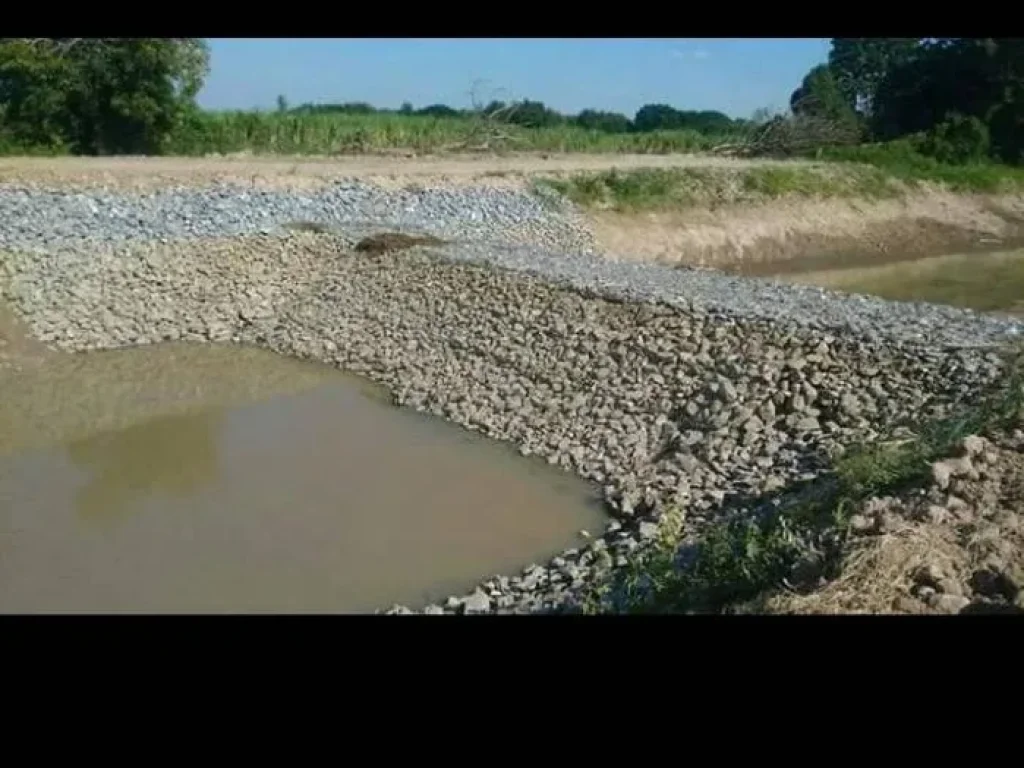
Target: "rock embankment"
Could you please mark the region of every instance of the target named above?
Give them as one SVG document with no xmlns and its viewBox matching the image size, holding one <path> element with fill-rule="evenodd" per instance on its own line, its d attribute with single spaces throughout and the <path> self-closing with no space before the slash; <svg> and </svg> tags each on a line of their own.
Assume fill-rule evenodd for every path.
<svg viewBox="0 0 1024 768">
<path fill-rule="evenodd" d="M 765 610 L 787 613 L 893 613 L 916 614 L 1024 613 L 1024 430 L 995 430 L 990 436 L 972 435 L 963 438 L 953 456 L 932 463 L 930 481 L 910 492 L 868 499 L 851 519 L 851 537 L 839 578 L 808 594 L 784 594 L 769 599 Z"/>
<path fill-rule="evenodd" d="M 520 192 L 390 192 L 347 181 L 322 194 L 264 197 L 240 190 L 177 190 L 155 197 L 0 188 L 0 269 L 8 298 L 40 340 L 69 351 L 184 340 L 254 344 L 360 372 L 389 386 L 399 403 L 443 416 L 584 476 L 603 487 L 615 519 L 589 547 L 490 581 L 427 612 L 537 611 L 564 605 L 656 534 L 658 518 L 670 509 L 680 509 L 694 535 L 725 508 L 819 471 L 829 451 L 873 436 L 897 423 L 940 412 L 952 401 L 973 397 L 1001 374 L 994 347 L 1019 333 L 1021 325 L 944 308 L 903 305 L 767 283 L 632 264 L 609 264 L 587 254 L 587 233 L 577 218 Z M 371 226 L 378 211 L 386 229 L 432 234 L 453 244 L 382 254 L 355 253 L 352 238 Z M 326 234 L 288 231 L 282 226 L 303 218 L 332 225 Z"/>
</svg>

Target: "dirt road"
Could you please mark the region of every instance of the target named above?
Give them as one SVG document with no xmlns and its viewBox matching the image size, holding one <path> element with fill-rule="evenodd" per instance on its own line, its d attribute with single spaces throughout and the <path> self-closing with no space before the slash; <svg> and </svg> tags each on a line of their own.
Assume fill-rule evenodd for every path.
<svg viewBox="0 0 1024 768">
<path fill-rule="evenodd" d="M 525 153 L 512 155 L 454 155 L 413 157 L 370 155 L 329 157 L 241 156 L 190 158 L 175 157 L 53 158 L 0 157 L 0 182 L 146 188 L 170 184 L 207 183 L 211 181 L 242 183 L 250 185 L 296 188 L 314 187 L 338 178 L 357 177 L 387 184 L 404 184 L 427 181 L 448 183 L 521 184 L 523 175 L 539 175 L 618 168 L 727 167 L 791 164 L 795 161 L 745 160 L 697 155 L 554 154 Z"/>
</svg>

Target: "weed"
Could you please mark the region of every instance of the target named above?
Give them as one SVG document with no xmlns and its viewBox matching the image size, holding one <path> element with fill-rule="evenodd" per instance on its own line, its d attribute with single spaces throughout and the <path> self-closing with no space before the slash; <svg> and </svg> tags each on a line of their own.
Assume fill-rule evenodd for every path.
<svg viewBox="0 0 1024 768">
<path fill-rule="evenodd" d="M 812 166 L 752 166 L 744 168 L 692 168 L 620 170 L 577 174 L 564 179 L 547 179 L 540 181 L 581 206 L 595 208 L 610 208 L 621 211 L 663 210 L 698 205 L 715 205 L 727 203 L 754 202 L 792 196 L 825 198 L 844 197 L 871 198 L 889 197 L 900 193 L 900 185 L 877 168 L 821 164 Z"/>
<path fill-rule="evenodd" d="M 882 171 L 891 178 L 907 183 L 929 183 L 940 184 L 954 191 L 963 192 L 991 193 L 1012 192 L 1024 189 L 1024 168 L 983 161 L 960 164 L 943 163 L 918 151 L 920 142 L 912 139 L 904 139 L 884 144 L 869 144 L 857 146 L 825 149 L 821 154 L 822 159 L 849 164 L 867 165 Z"/>
<path fill-rule="evenodd" d="M 754 517 L 735 514 L 710 527 L 695 544 L 682 544 L 682 527 L 670 528 L 647 552 L 595 589 L 583 604 L 587 612 L 666 613 L 716 613 L 743 610 L 780 590 L 809 590 L 840 575 L 851 515 L 866 499 L 896 493 L 928 478 L 931 463 L 949 454 L 965 436 L 1005 427 L 1018 420 L 1024 410 L 1024 357 L 1019 353 L 1007 357 L 1007 375 L 988 395 L 946 417 L 924 424 L 911 439 L 885 441 L 853 448 L 834 462 L 832 470 L 817 480 L 772 499 L 763 499 Z"/>
</svg>

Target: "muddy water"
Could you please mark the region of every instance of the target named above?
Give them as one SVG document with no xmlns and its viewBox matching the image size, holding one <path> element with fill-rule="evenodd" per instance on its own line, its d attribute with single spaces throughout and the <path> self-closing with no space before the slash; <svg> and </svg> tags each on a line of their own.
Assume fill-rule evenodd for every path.
<svg viewBox="0 0 1024 768">
<path fill-rule="evenodd" d="M 397 603 L 420 604 L 466 590 L 495 573 L 511 572 L 578 542 L 578 531 L 601 525 L 602 514 L 589 487 L 579 480 L 440 420 L 390 406 L 374 387 L 327 367 L 291 360 L 260 350 L 177 345 L 69 356 L 56 356 L 0 378 L 0 612 L 363 612 Z"/>
<path fill-rule="evenodd" d="M 914 259 L 893 259 L 886 263 L 878 263 L 872 259 L 845 259 L 817 265 L 802 271 L 796 270 L 774 275 L 778 279 L 789 282 L 821 286 L 842 291 L 871 294 L 887 299 L 939 303 L 986 312 L 1024 316 L 1024 249 L 979 253 L 955 254 Z"/>
</svg>

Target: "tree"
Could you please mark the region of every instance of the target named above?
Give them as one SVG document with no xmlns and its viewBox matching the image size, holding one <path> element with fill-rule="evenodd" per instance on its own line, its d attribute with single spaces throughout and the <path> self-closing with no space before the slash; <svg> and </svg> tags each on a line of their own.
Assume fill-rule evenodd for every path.
<svg viewBox="0 0 1024 768">
<path fill-rule="evenodd" d="M 648 104 L 640 108 L 633 119 L 634 130 L 638 132 L 648 132 L 656 130 L 667 130 L 680 128 L 680 113 L 671 106 L 663 104 Z"/>
<path fill-rule="evenodd" d="M 286 113 L 288 110 L 288 103 L 286 98 L 283 94 L 279 94 L 277 98 L 277 111 L 280 113 Z"/>
<path fill-rule="evenodd" d="M 838 126 L 856 131 L 858 126 L 858 118 L 851 104 L 842 93 L 830 67 L 824 64 L 815 67 L 805 76 L 800 87 L 793 92 L 790 103 L 793 114 L 799 117 L 811 117 L 833 122 Z"/>
<path fill-rule="evenodd" d="M 514 108 L 509 110 L 506 118 L 507 122 L 524 127 L 535 128 L 554 126 L 565 122 L 564 116 L 539 101 L 524 100 L 515 104 Z"/>
<path fill-rule="evenodd" d="M 209 53 L 204 41 L 194 38 L 49 38 L 43 39 L 1 38 L 0 43 L 0 102 L 5 114 L 6 129 L 14 141 L 25 144 L 62 144 L 81 154 L 158 154 L 195 108 L 195 98 L 209 69 Z"/>
<path fill-rule="evenodd" d="M 402 103 L 400 108 L 399 113 L 403 115 L 410 115 L 414 113 L 414 108 L 411 102 L 406 101 Z"/>
<path fill-rule="evenodd" d="M 0 107 L 3 113 L 2 129 L 7 141 L 21 146 L 56 149 L 69 144 L 69 120 L 67 100 L 73 78 L 71 62 L 62 56 L 51 55 L 29 40 L 5 38 L 0 40 Z"/>
<path fill-rule="evenodd" d="M 706 134 L 723 133 L 736 127 L 735 122 L 722 112 L 711 110 L 701 111 L 682 111 L 678 112 L 679 127 L 690 129 Z"/>
<path fill-rule="evenodd" d="M 983 149 L 1005 162 L 1020 162 L 1024 151 L 1024 41 L 1017 39 L 966 38 L 938 38 L 923 41 L 914 57 L 892 67 L 878 86 L 871 123 L 873 135 L 883 140 L 921 134 L 920 148 L 947 161 L 964 162 L 977 159 Z"/>
<path fill-rule="evenodd" d="M 437 117 L 459 117 L 461 113 L 457 110 L 444 104 L 436 104 L 422 108 L 415 113 L 419 115 Z"/>
<path fill-rule="evenodd" d="M 622 114 L 588 109 L 582 111 L 573 118 L 573 122 L 579 127 L 590 130 L 597 130 L 609 133 L 626 133 L 632 128 L 630 119 Z"/>
<path fill-rule="evenodd" d="M 912 59 L 918 51 L 920 39 L 900 38 L 833 38 L 828 60 L 828 64 L 844 97 L 852 107 L 863 114 L 871 114 L 876 91 L 881 83 L 892 69 Z"/>
</svg>

